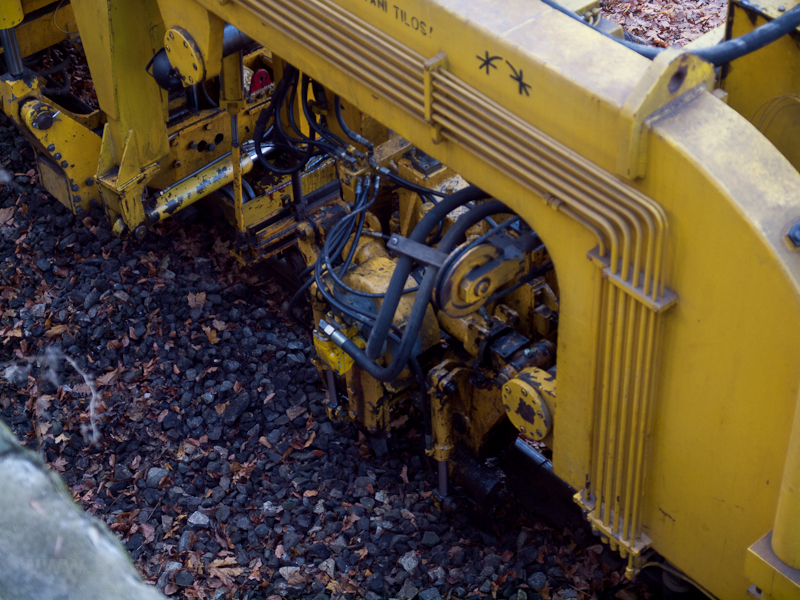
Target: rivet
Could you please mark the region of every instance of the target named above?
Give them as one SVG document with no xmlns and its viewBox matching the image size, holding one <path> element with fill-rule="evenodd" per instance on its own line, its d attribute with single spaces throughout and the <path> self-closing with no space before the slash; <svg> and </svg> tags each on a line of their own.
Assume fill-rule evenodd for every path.
<svg viewBox="0 0 800 600">
<path fill-rule="evenodd" d="M 94 185 L 94 179 L 90 177 L 85 181 L 86 186 L 90 186 Z"/>
<path fill-rule="evenodd" d="M 190 141 L 189 148 L 191 149 L 195 149 L 197 147 L 197 143 L 193 141 L 191 143 Z"/>
<path fill-rule="evenodd" d="M 210 151 L 214 151 L 216 148 L 216 144 L 212 143 L 210 145 L 209 143 L 208 150 Z"/>
<path fill-rule="evenodd" d="M 77 184 L 74 184 L 71 189 L 72 189 L 73 192 L 78 192 L 80 188 L 79 187 Z"/>
</svg>

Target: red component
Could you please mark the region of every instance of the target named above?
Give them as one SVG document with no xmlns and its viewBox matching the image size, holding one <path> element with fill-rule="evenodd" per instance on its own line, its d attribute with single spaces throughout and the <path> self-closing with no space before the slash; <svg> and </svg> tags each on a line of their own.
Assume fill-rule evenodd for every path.
<svg viewBox="0 0 800 600">
<path fill-rule="evenodd" d="M 249 89 L 251 95 L 266 87 L 271 84 L 271 80 L 268 72 L 264 69 L 258 69 L 253 75 L 251 80 L 250 91 Z"/>
</svg>

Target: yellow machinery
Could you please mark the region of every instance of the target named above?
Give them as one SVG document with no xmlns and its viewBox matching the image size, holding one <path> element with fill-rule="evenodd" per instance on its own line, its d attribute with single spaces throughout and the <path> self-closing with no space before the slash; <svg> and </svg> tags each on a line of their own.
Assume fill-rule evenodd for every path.
<svg viewBox="0 0 800 600">
<path fill-rule="evenodd" d="M 402 411 L 422 410 L 429 455 L 439 463 L 441 495 L 463 461 L 479 461 L 511 444 L 518 432 L 551 448 L 555 473 L 576 490 L 575 498 L 595 532 L 628 561 L 628 576 L 657 563 L 719 598 L 800 598 L 800 188 L 798 11 L 791 3 L 731 1 L 724 43 L 663 52 L 637 47 L 590 26 L 551 0 L 141 0 L 2 0 L 0 19 L 7 72 L 0 81 L 2 108 L 36 148 L 42 180 L 52 194 L 77 213 L 99 202 L 119 235 L 143 236 L 149 226 L 207 197 L 223 210 L 243 263 L 299 251 L 314 312 L 317 363 L 329 383 L 331 412 L 359 422 L 378 438 Z M 77 106 L 36 67 L 37 52 L 78 32 L 91 72 L 100 109 Z"/>
</svg>

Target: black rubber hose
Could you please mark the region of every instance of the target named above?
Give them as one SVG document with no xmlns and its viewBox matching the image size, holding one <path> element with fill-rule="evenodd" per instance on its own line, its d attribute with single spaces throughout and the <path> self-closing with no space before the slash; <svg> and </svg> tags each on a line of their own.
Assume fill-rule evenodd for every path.
<svg viewBox="0 0 800 600">
<path fill-rule="evenodd" d="M 334 106 L 336 118 L 342 131 L 354 142 L 362 145 L 367 148 L 369 152 L 374 151 L 374 144 L 348 127 L 344 119 L 341 110 L 341 98 L 337 95 L 334 99 Z"/>
<path fill-rule="evenodd" d="M 407 278 L 413 268 L 413 261 L 410 257 L 403 255 L 398 260 L 371 333 L 367 342 L 366 353 L 371 360 L 375 360 L 382 352 L 387 333 L 393 321 L 395 312 L 402 296 Z M 451 211 L 473 201 L 487 198 L 489 196 L 476 186 L 469 186 L 446 197 L 429 211 L 417 225 L 411 234 L 409 239 L 421 243 L 425 243 L 431 231 L 440 224 Z"/>
<path fill-rule="evenodd" d="M 790 33 L 800 26 L 800 5 L 797 5 L 779 17 L 740 37 L 729 40 L 712 47 L 704 48 L 692 52 L 718 67 L 755 51 Z"/>
<path fill-rule="evenodd" d="M 800 5 L 797 5 L 779 17 L 738 38 L 726 41 L 711 47 L 688 51 L 717 66 L 723 65 L 761 48 L 792 32 L 800 26 Z M 664 50 L 662 49 L 635 43 L 595 29 L 598 32 L 648 58 L 653 59 Z M 554 0 L 541 0 L 547 5 L 577 21 L 585 25 L 590 26 L 583 18 Z"/>
<path fill-rule="evenodd" d="M 379 365 L 351 340 L 346 338 L 341 341 L 341 348 L 354 359 L 357 364 L 375 378 L 385 382 L 393 381 L 404 369 L 410 357 L 435 286 L 439 269 L 433 266 L 428 266 L 404 330 L 401 343 L 392 361 L 386 366 Z M 462 215 L 445 234 L 438 248 L 445 252 L 450 252 L 465 234 L 468 229 L 491 214 L 505 213 L 509 212 L 508 207 L 500 201 L 494 200 L 474 208 Z"/>
</svg>

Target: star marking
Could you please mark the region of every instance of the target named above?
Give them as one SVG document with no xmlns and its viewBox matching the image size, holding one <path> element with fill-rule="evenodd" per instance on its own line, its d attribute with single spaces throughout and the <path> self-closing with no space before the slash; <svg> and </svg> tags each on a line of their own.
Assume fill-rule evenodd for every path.
<svg viewBox="0 0 800 600">
<path fill-rule="evenodd" d="M 529 97 L 529 89 L 533 86 L 523 81 L 523 71 L 520 69 L 518 72 L 515 68 L 510 62 L 506 60 L 506 63 L 514 74 L 509 76 L 520 85 L 518 90 L 520 95 L 524 94 Z"/>
<path fill-rule="evenodd" d="M 479 66 L 479 70 L 485 68 L 487 76 L 490 72 L 490 68 L 497 69 L 497 65 L 493 64 L 495 60 L 500 60 L 503 58 L 500 56 L 490 56 L 488 52 L 489 51 L 485 51 L 485 56 L 476 55 L 476 58 L 482 62 Z"/>
</svg>

